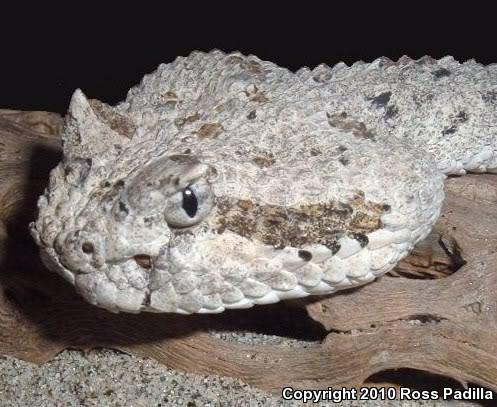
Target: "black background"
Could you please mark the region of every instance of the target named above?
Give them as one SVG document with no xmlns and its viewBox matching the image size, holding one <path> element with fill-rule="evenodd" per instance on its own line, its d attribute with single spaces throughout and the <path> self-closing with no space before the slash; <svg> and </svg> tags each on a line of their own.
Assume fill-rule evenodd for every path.
<svg viewBox="0 0 497 407">
<path fill-rule="evenodd" d="M 405 54 L 415 59 L 427 54 L 437 58 L 450 54 L 460 61 L 473 58 L 484 64 L 497 62 L 497 45 L 493 12 L 454 5 L 436 14 L 432 8 L 421 4 L 393 3 L 385 10 L 366 9 L 359 3 L 352 4 L 348 10 L 339 9 L 332 3 L 330 9 L 322 9 L 315 4 L 301 2 L 297 5 L 282 4 L 278 10 L 269 12 L 267 4 L 235 3 L 214 9 L 212 5 L 186 4 L 183 9 L 158 8 L 149 4 L 136 3 L 125 11 L 123 6 L 105 11 L 99 8 L 90 10 L 82 3 L 69 3 L 63 8 L 33 10 L 31 5 L 26 5 L 26 10 L 5 11 L 1 14 L 0 95 L 0 108 L 65 112 L 72 93 L 79 86 L 88 96 L 113 104 L 123 99 L 129 88 L 139 82 L 143 75 L 152 71 L 162 62 L 170 62 L 178 55 L 187 55 L 195 49 L 207 51 L 216 48 L 227 52 L 236 50 L 265 59 L 294 70 L 304 65 L 313 67 L 320 63 L 334 64 L 340 61 L 350 64 L 358 60 L 370 61 L 382 55 L 395 60 Z"/>
</svg>

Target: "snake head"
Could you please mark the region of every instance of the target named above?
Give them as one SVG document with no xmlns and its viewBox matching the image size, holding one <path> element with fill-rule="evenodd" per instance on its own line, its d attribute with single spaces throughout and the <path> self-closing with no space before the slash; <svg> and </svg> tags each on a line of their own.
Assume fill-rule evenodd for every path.
<svg viewBox="0 0 497 407">
<path fill-rule="evenodd" d="M 443 197 L 443 177 L 427 154 L 391 140 L 374 129 L 380 109 L 366 110 L 362 118 L 359 111 L 328 113 L 327 100 L 289 71 L 253 57 L 215 53 L 196 53 L 161 67 L 129 92 L 127 100 L 115 107 L 87 99 L 80 90 L 74 92 L 63 133 L 63 160 L 51 173 L 49 185 L 38 201 L 39 215 L 30 227 L 46 265 L 66 278 L 88 302 L 112 311 L 139 312 L 214 313 L 314 294 L 321 295 L 364 284 L 391 269 L 418 241 L 426 236 L 438 215 Z"/>
<path fill-rule="evenodd" d="M 51 173 L 50 184 L 38 204 L 40 215 L 37 222 L 31 223 L 31 232 L 41 247 L 42 258 L 47 266 L 63 275 L 89 301 L 114 311 L 121 310 L 135 312 L 146 306 L 150 285 L 157 279 L 156 272 L 165 261 L 173 236 L 171 229 L 178 233 L 188 233 L 202 222 L 212 209 L 213 201 L 210 184 L 215 171 L 213 167 L 202 163 L 196 157 L 186 154 L 164 155 L 141 165 L 130 166 L 127 172 L 112 171 L 114 161 L 127 158 L 122 153 L 133 135 L 129 131 L 134 127 L 128 118 L 100 102 L 90 101 L 78 89 L 72 99 L 64 131 L 64 159 Z"/>
</svg>

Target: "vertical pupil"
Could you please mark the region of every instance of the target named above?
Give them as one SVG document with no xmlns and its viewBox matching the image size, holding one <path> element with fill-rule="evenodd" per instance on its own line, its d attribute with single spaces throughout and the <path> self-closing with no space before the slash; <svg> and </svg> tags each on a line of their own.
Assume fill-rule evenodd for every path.
<svg viewBox="0 0 497 407">
<path fill-rule="evenodd" d="M 198 202 L 196 197 L 193 191 L 188 187 L 183 191 L 183 200 L 182 207 L 188 215 L 188 216 L 192 218 L 196 215 L 198 208 Z"/>
</svg>

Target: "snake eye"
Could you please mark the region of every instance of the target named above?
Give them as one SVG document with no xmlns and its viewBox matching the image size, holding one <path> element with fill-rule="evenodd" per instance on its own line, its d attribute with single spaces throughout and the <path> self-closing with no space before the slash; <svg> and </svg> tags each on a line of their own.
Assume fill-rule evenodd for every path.
<svg viewBox="0 0 497 407">
<path fill-rule="evenodd" d="M 198 210 L 198 201 L 193 190 L 189 187 L 188 187 L 183 190 L 183 198 L 182 207 L 187 214 L 190 218 L 194 218 Z"/>
<path fill-rule="evenodd" d="M 212 206 L 212 199 L 210 195 L 210 190 L 209 186 L 206 182 L 198 181 L 200 182 L 188 186 L 168 199 L 166 205 L 164 216 L 169 226 L 177 228 L 182 228 L 192 226 L 203 220 L 210 210 Z"/>
</svg>

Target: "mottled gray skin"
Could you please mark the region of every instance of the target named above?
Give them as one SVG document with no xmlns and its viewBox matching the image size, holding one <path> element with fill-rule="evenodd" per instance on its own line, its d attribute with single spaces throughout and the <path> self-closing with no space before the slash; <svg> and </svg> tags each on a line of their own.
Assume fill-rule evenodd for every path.
<svg viewBox="0 0 497 407">
<path fill-rule="evenodd" d="M 389 270 L 428 234 L 439 214 L 443 197 L 444 174 L 471 171 L 494 171 L 497 167 L 497 66 L 484 67 L 472 61 L 460 64 L 451 58 L 391 61 L 383 57 L 372 63 L 299 70 L 296 74 L 253 56 L 217 52 L 195 53 L 160 67 L 129 92 L 126 100 L 115 107 L 88 100 L 78 89 L 72 98 L 63 135 L 64 159 L 52 172 L 49 186 L 39 201 L 39 217 L 30 227 L 46 265 L 70 281 L 89 302 L 112 311 L 141 312 L 212 313 L 314 294 L 325 294 L 367 283 Z"/>
</svg>

